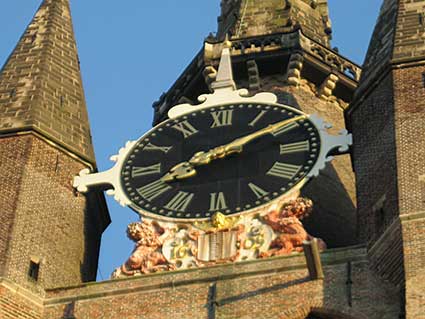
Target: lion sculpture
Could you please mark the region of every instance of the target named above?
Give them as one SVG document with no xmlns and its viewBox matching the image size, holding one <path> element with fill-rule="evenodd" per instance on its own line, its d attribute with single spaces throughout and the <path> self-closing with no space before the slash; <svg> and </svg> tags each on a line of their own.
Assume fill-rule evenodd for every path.
<svg viewBox="0 0 425 319">
<path fill-rule="evenodd" d="M 125 263 L 114 271 L 111 278 L 116 278 L 126 276 L 133 276 L 139 274 L 144 274 L 174 269 L 172 264 L 171 266 L 162 253 L 161 250 L 164 241 L 168 234 L 158 223 L 154 222 L 143 221 L 129 224 L 127 230 L 127 236 L 136 243 L 135 247 L 131 255 Z"/>
<path fill-rule="evenodd" d="M 313 204 L 312 200 L 300 197 L 283 204 L 281 207 L 277 206 L 272 207 L 269 213 L 263 217 L 265 223 L 269 225 L 277 234 L 277 237 L 271 242 L 269 251 L 261 253 L 260 257 L 266 257 L 284 255 L 294 252 L 299 252 L 303 251 L 303 242 L 313 239 L 313 236 L 309 235 L 302 224 L 301 220 L 307 217 L 312 212 Z M 318 239 L 319 249 L 322 250 L 326 249 L 326 245 L 323 240 Z"/>
</svg>

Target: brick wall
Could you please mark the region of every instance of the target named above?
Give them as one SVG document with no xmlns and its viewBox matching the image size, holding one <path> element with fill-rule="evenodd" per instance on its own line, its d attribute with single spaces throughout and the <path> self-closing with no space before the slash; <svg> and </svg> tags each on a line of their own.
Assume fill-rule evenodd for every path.
<svg viewBox="0 0 425 319">
<path fill-rule="evenodd" d="M 89 210 L 85 197 L 81 195 L 76 196 L 72 186 L 73 177 L 86 166 L 50 145 L 33 134 L 20 136 L 0 138 L 0 146 L 2 150 L 13 149 L 21 152 L 10 151 L 10 156 L 6 153 L 1 167 L 1 176 L 11 176 L 8 180 L 2 179 L 2 186 L 11 193 L 15 194 L 15 197 L 3 199 L 8 215 L 1 217 L 13 221 L 13 225 L 6 234 L 10 240 L 6 243 L 8 247 L 7 261 L 4 276 L 28 289 L 43 293 L 43 288 L 77 284 L 87 280 L 95 280 L 100 236 L 104 226 L 92 216 L 99 212 L 99 208 Z M 40 268 L 39 279 L 37 283 L 28 279 L 28 272 L 31 256 L 40 260 Z M 8 206 L 14 206 L 13 212 Z M 97 202 L 99 207 L 102 202 Z"/>
<path fill-rule="evenodd" d="M 15 218 L 14 214 L 16 209 L 19 192 L 18 192 L 21 181 L 25 163 L 27 158 L 27 150 L 29 142 L 27 139 L 18 139 L 8 138 L 6 139 L 0 139 L 0 173 L 1 171 L 0 186 L 1 191 L 0 194 L 0 276 L 3 276 L 10 242 L 13 225 Z"/>
<path fill-rule="evenodd" d="M 198 269 L 149 275 L 131 279 L 111 281 L 71 288 L 48 290 L 44 315 L 44 319 L 56 319 L 66 314 L 78 319 L 105 318 L 137 318 L 154 319 L 158 318 L 195 319 L 273 318 L 304 319 L 312 312 L 329 314 L 326 318 L 347 318 L 368 319 L 397 318 L 399 312 L 398 291 L 369 272 L 363 249 L 345 249 L 325 252 L 322 257 L 325 267 L 325 281 L 309 281 L 304 262 L 304 257 L 300 254 L 263 260 Z M 347 269 L 350 262 L 352 270 Z M 346 282 L 352 282 L 351 286 Z"/>
<path fill-rule="evenodd" d="M 29 296 L 25 297 L 19 293 L 19 289 L 16 290 L 2 283 L 0 277 L 0 318 L 5 319 L 42 319 L 42 307 L 40 303 L 36 303 L 30 300 L 33 297 Z"/>
</svg>

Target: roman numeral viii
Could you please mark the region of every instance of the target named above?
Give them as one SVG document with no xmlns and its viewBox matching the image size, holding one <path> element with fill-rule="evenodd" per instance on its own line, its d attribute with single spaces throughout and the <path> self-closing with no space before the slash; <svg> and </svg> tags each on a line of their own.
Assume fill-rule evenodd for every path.
<svg viewBox="0 0 425 319">
<path fill-rule="evenodd" d="M 273 167 L 265 174 L 287 179 L 292 179 L 299 171 L 302 167 L 303 166 L 300 166 L 289 164 L 277 162 L 273 165 Z"/>
<path fill-rule="evenodd" d="M 170 210 L 179 211 L 186 211 L 187 207 L 188 207 L 194 196 L 194 194 L 180 191 L 170 200 L 170 202 L 164 207 Z"/>
<path fill-rule="evenodd" d="M 280 155 L 287 154 L 299 152 L 309 151 L 310 147 L 309 141 L 300 141 L 302 142 L 298 142 L 289 144 L 284 144 L 280 145 Z"/>
<path fill-rule="evenodd" d="M 210 207 L 209 211 L 216 211 L 220 210 L 227 209 L 227 207 L 224 195 L 221 191 L 220 193 L 211 193 L 210 196 Z"/>
<path fill-rule="evenodd" d="M 160 173 L 161 171 L 161 163 L 159 163 L 151 166 L 145 167 L 133 167 L 132 170 L 132 177 L 136 177 L 154 174 Z"/>
<path fill-rule="evenodd" d="M 221 110 L 223 111 L 213 112 L 211 114 L 213 118 L 213 122 L 211 126 L 211 128 L 232 125 L 232 122 L 233 110 Z"/>
<path fill-rule="evenodd" d="M 172 187 L 168 185 L 160 180 L 157 180 L 153 182 L 137 189 L 138 193 L 147 200 L 151 201 L 159 196 L 172 188 Z"/>
<path fill-rule="evenodd" d="M 173 128 L 179 131 L 183 134 L 184 138 L 190 137 L 190 136 L 195 134 L 199 131 L 191 125 L 188 121 L 184 121 L 182 122 L 177 124 L 173 126 Z"/>
</svg>

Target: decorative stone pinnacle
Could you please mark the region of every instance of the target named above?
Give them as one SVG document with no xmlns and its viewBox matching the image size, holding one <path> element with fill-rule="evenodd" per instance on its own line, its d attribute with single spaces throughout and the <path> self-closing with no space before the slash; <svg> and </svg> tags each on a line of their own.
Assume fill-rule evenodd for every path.
<svg viewBox="0 0 425 319">
<path fill-rule="evenodd" d="M 211 85 L 211 87 L 214 91 L 222 89 L 231 89 L 232 91 L 236 90 L 236 85 L 234 81 L 233 76 L 231 57 L 230 49 L 231 47 L 231 43 L 226 35 L 226 39 L 223 44 L 223 50 L 222 50 L 220 63 L 216 79 Z"/>
</svg>

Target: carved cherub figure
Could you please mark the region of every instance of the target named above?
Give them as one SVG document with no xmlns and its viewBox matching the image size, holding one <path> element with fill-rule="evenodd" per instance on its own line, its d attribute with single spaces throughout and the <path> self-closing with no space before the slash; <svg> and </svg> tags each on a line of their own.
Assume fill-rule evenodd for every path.
<svg viewBox="0 0 425 319">
<path fill-rule="evenodd" d="M 156 222 L 143 221 L 129 224 L 127 230 L 127 236 L 136 243 L 135 247 L 131 255 L 125 263 L 114 271 L 111 278 L 115 278 L 123 276 L 132 276 L 138 274 L 144 274 L 173 269 L 173 265 L 169 264 L 161 251 L 162 245 L 169 233 Z"/>
<path fill-rule="evenodd" d="M 313 236 L 309 235 L 302 224 L 301 220 L 306 217 L 312 212 L 313 204 L 311 200 L 300 197 L 299 198 L 286 202 L 280 207 L 276 205 L 272 207 L 269 213 L 263 217 L 265 222 L 276 232 L 278 233 L 277 237 L 273 240 L 270 246 L 270 250 L 261 254 L 261 257 L 265 257 L 288 254 L 292 252 L 299 252 L 303 251 L 302 245 L 303 241 L 313 239 Z M 323 240 L 318 239 L 320 251 L 326 249 L 326 245 Z"/>
</svg>

